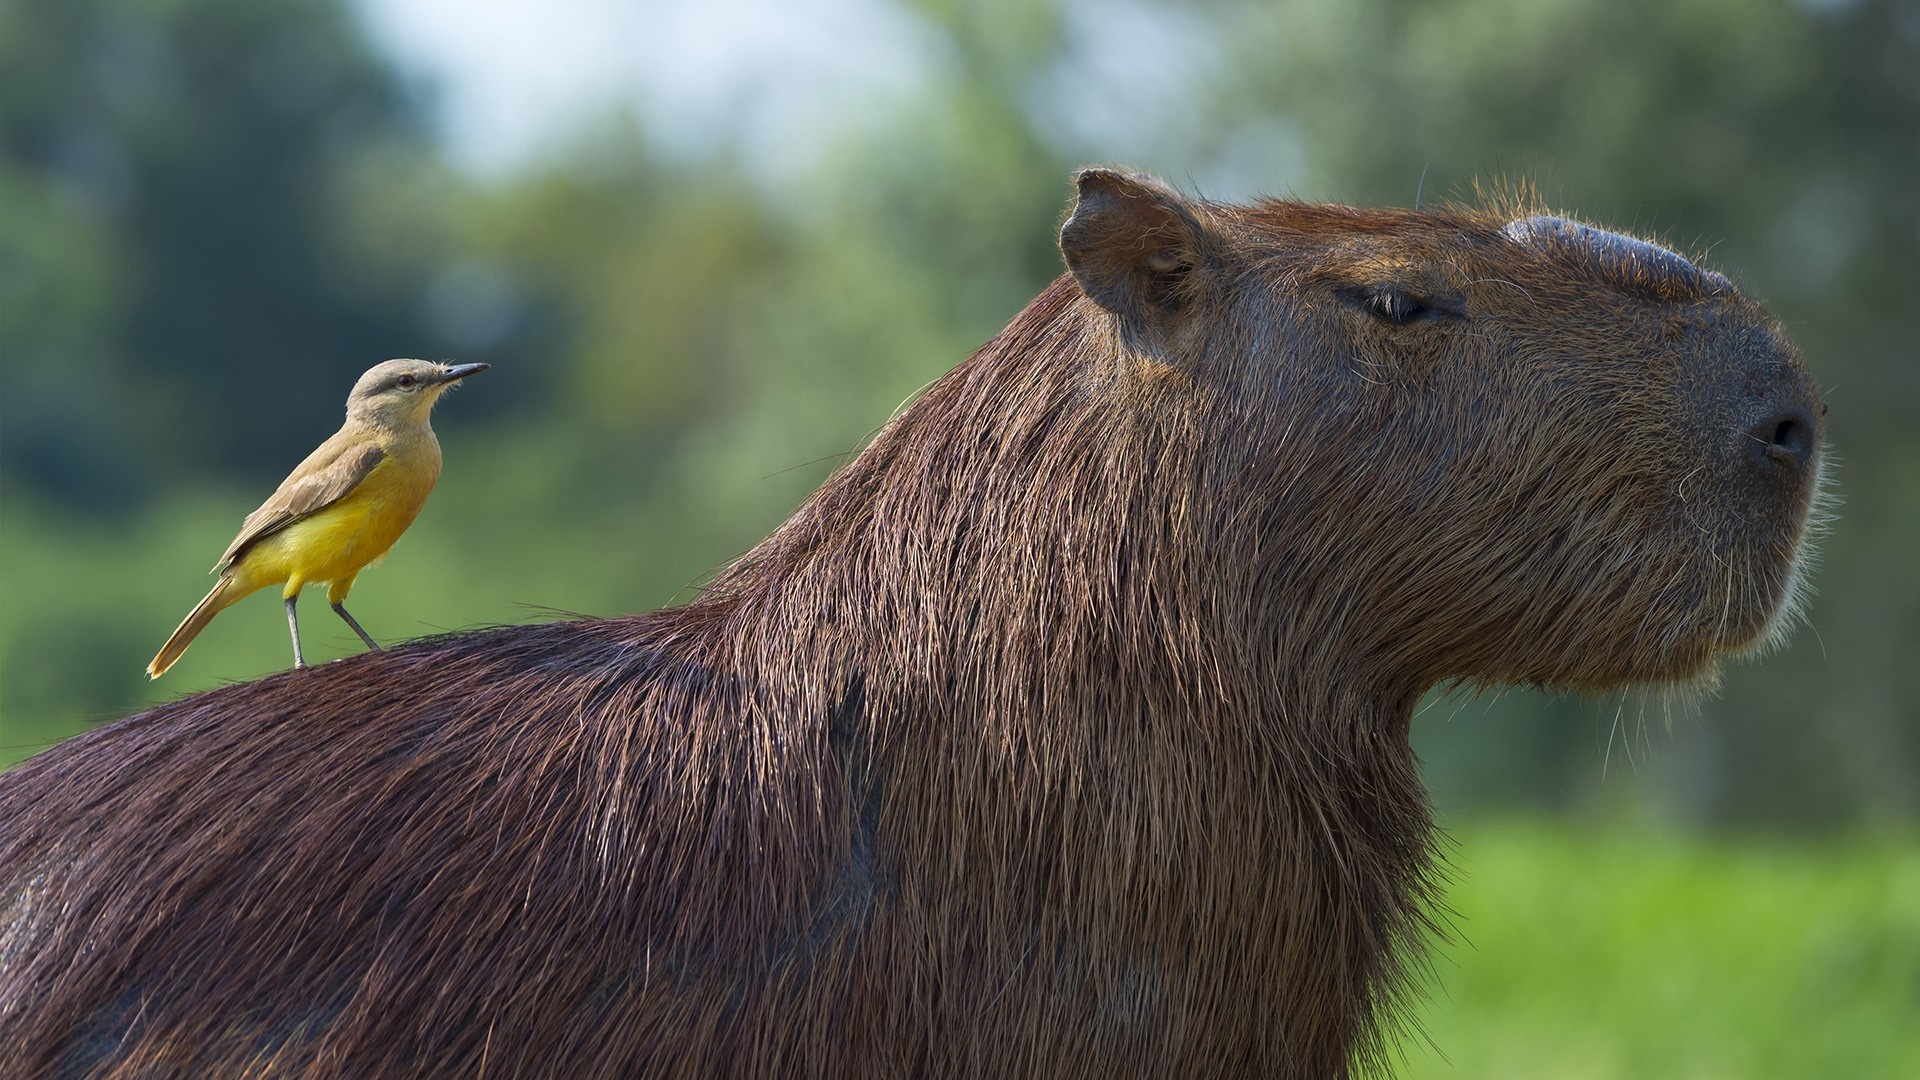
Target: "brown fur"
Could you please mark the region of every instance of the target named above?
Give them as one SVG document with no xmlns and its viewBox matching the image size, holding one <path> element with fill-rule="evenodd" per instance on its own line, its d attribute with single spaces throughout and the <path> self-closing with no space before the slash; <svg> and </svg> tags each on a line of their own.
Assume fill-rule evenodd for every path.
<svg viewBox="0 0 1920 1080">
<path fill-rule="evenodd" d="M 1183 199 L 1146 178 L 1092 170 L 1062 237 L 1071 267 L 1000 335 L 929 390 L 775 532 L 686 607 L 629 617 L 452 635 L 185 698 L 50 749 L 0 780 L 0 1059 L 27 1076 L 1337 1076 L 1382 1065 L 1433 908 L 1433 827 L 1406 735 L 1414 703 L 1445 681 L 1584 689 L 1692 679 L 1775 628 L 1790 598 L 1815 469 L 1768 473 L 1744 456 L 1754 408 L 1815 405 L 1803 368 L 1776 325 L 1722 279 L 1546 236 L 1517 240 L 1501 231 L 1521 207 L 1417 213 L 1270 202 L 1242 208 Z M 1392 323 L 1367 310 L 1388 285 L 1462 308 L 1463 317 Z"/>
</svg>

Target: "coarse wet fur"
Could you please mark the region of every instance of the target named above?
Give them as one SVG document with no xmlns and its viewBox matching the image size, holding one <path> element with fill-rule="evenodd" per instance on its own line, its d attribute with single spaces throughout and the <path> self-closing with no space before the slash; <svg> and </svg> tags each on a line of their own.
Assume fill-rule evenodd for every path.
<svg viewBox="0 0 1920 1080">
<path fill-rule="evenodd" d="M 1586 690 L 1689 681 L 1779 632 L 1798 586 L 1823 410 L 1794 348 L 1774 321 L 1723 278 L 1661 249 L 1510 205 L 1426 212 L 1196 201 L 1137 174 L 1089 169 L 1061 237 L 1069 269 L 992 341 L 923 394 L 777 530 L 686 606 L 642 615 L 451 635 L 174 701 L 44 752 L 0 779 L 0 1058 L 30 1076 L 1341 1076 L 1385 1068 L 1435 905 L 1434 830 L 1407 736 L 1415 701 L 1444 681 Z"/>
</svg>

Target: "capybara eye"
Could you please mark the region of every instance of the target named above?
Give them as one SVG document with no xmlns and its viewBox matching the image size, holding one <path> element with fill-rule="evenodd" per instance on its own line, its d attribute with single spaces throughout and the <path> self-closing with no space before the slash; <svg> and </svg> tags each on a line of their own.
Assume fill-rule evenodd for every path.
<svg viewBox="0 0 1920 1080">
<path fill-rule="evenodd" d="M 1398 290 L 1383 290 L 1372 295 L 1368 307 L 1376 314 L 1392 322 L 1403 323 L 1412 321 L 1427 314 L 1429 309 L 1423 301 Z"/>
<path fill-rule="evenodd" d="M 1414 322 L 1463 317 L 1465 313 L 1464 302 L 1455 298 L 1439 298 L 1415 294 L 1397 285 L 1348 286 L 1339 290 L 1341 298 L 1366 310 L 1369 314 L 1388 322 L 1402 325 Z"/>
</svg>

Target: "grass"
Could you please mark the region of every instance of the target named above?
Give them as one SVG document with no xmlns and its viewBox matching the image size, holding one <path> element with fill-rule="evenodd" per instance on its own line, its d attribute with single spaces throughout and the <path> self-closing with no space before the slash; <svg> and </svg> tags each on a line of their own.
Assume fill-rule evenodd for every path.
<svg viewBox="0 0 1920 1080">
<path fill-rule="evenodd" d="M 1401 1077 L 1542 1078 L 1850 1078 L 1920 1076 L 1920 846 L 1910 838 L 1857 838 L 1815 845 L 1703 839 L 1622 829 L 1586 830 L 1535 822 L 1482 824 L 1457 830 L 1456 881 L 1449 895 L 1461 941 L 1438 949 L 1427 1002 L 1417 1015 L 1433 1046 L 1409 1038 Z"/>
</svg>

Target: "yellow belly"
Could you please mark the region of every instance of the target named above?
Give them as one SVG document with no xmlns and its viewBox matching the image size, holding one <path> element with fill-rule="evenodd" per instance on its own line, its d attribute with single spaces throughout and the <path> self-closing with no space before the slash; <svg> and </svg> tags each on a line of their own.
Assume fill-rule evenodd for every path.
<svg viewBox="0 0 1920 1080">
<path fill-rule="evenodd" d="M 418 476 L 424 470 L 407 470 L 392 459 L 382 462 L 347 496 L 261 541 L 238 559 L 232 573 L 248 591 L 285 581 L 284 595 L 292 596 L 306 583 L 333 582 L 332 599 L 343 599 L 356 573 L 383 557 L 418 515 L 432 486 L 433 475 Z"/>
</svg>

